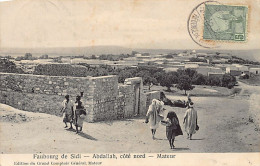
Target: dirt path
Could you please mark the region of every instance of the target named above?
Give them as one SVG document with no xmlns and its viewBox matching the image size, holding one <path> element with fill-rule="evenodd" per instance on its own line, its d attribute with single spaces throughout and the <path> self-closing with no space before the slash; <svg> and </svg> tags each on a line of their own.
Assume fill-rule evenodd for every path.
<svg viewBox="0 0 260 166">
<path fill-rule="evenodd" d="M 241 96 L 250 95 L 254 93 L 259 94 L 260 92 L 260 86 L 249 85 L 242 82 L 238 81 L 238 84 L 241 89 L 242 89 L 239 94 Z"/>
<path fill-rule="evenodd" d="M 260 136 L 259 132 L 255 131 L 253 123 L 248 123 L 248 101 L 240 98 L 202 97 L 195 97 L 191 99 L 195 102 L 195 107 L 198 111 L 200 130 L 193 136 L 194 140 L 187 140 L 185 135 L 177 137 L 175 143 L 176 149 L 170 150 L 165 134 L 165 126 L 160 126 L 156 134 L 156 140 L 152 140 L 150 131 L 148 125 L 144 123 L 144 118 L 118 121 L 112 121 L 93 123 L 84 123 L 83 133 L 77 136 L 74 131 L 63 129 L 64 125 L 60 117 L 38 113 L 34 113 L 21 111 L 5 105 L 0 104 L 0 124 L 1 128 L 0 145 L 0 153 L 33 153 L 37 152 L 48 153 L 66 153 L 80 152 L 84 153 L 129 152 L 144 152 L 148 153 L 171 152 L 240 152 L 259 152 L 260 142 Z M 168 111 L 173 109 L 177 114 L 182 124 L 183 116 L 186 109 L 178 108 L 174 108 L 166 107 Z M 167 96 L 171 99 L 177 98 L 172 96 Z"/>
</svg>

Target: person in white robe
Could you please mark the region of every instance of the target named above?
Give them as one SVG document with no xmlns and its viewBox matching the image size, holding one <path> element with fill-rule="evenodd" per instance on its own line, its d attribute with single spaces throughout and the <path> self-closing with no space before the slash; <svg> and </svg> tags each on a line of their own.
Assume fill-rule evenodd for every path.
<svg viewBox="0 0 260 166">
<path fill-rule="evenodd" d="M 188 136 L 187 139 L 192 139 L 192 135 L 196 133 L 197 119 L 198 119 L 197 112 L 193 107 L 193 102 L 191 102 L 189 103 L 189 107 L 186 111 L 184 117 L 184 121 L 183 121 L 185 128 L 185 130 Z"/>
</svg>

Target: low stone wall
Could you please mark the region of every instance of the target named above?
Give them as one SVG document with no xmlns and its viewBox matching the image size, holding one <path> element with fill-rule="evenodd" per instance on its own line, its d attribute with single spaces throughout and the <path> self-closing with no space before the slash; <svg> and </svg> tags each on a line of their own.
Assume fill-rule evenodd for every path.
<svg viewBox="0 0 260 166">
<path fill-rule="evenodd" d="M 29 74 L 25 74 L 5 73 L 0 73 L 0 90 L 5 91 L 11 91 L 27 93 L 42 94 L 48 94 L 59 95 L 70 94 L 75 96 L 76 95 L 83 91 L 87 92 L 87 90 L 91 87 L 89 87 L 91 80 L 89 80 L 93 77 L 77 77 L 55 76 L 35 75 Z"/>
<path fill-rule="evenodd" d="M 27 111 L 34 112 L 46 113 L 58 116 L 61 116 L 62 114 L 60 111 L 62 107 L 60 103 L 64 100 L 64 96 L 53 95 L 39 94 L 25 93 L 8 91 L 0 91 L 0 101 L 1 103 L 9 105 L 18 109 Z"/>
<path fill-rule="evenodd" d="M 79 92 L 84 92 L 84 97 L 83 95 L 82 101 L 86 108 L 87 112 L 87 121 L 91 122 L 109 119 L 116 119 L 116 110 L 114 109 L 117 99 L 118 89 L 117 76 L 91 77 L 77 77 L 55 76 L 33 75 L 25 74 L 0 73 L 0 102 L 4 103 L 19 109 L 34 112 L 40 112 L 47 113 L 55 115 L 61 115 L 59 112 L 61 108 L 61 103 L 64 99 L 64 97 L 67 93 L 71 96 L 71 100 L 75 101 L 75 97 L 81 93 Z"/>
<path fill-rule="evenodd" d="M 260 109 L 260 103 L 259 98 L 260 100 L 260 95 L 258 94 L 252 94 L 250 97 L 249 101 L 250 103 L 250 109 L 249 107 L 250 114 L 250 118 L 253 119 L 254 122 L 257 128 L 260 129 L 260 112 L 259 107 Z"/>
<path fill-rule="evenodd" d="M 79 65 L 63 64 L 64 63 L 60 64 L 40 64 L 35 67 L 34 75 L 41 75 L 58 76 L 70 76 L 81 77 L 85 77 L 89 75 L 89 72 L 87 67 Z"/>
<path fill-rule="evenodd" d="M 133 87 L 130 85 L 119 85 L 119 96 L 122 96 L 121 103 L 124 107 L 121 108 L 124 110 L 118 110 L 122 112 L 123 112 L 123 118 L 129 118 L 133 116 L 134 114 L 134 96 Z"/>
<path fill-rule="evenodd" d="M 82 99 L 83 104 L 87 111 L 87 116 L 86 121 L 91 122 L 116 119 L 128 118 L 132 117 L 136 114 L 135 110 L 138 105 L 135 103 L 137 92 L 140 94 L 139 105 L 139 115 L 145 115 L 152 99 L 155 98 L 159 99 L 159 92 L 155 92 L 143 93 L 142 81 L 140 77 L 133 78 L 129 79 L 127 85 L 118 85 L 118 76 L 86 77 L 77 77 L 55 76 L 36 75 L 24 74 L 0 73 L 0 102 L 22 110 L 34 112 L 40 112 L 60 116 L 61 104 L 66 94 L 69 94 L 72 101 L 75 101 L 75 97 L 81 93 L 79 92 L 84 92 Z M 135 90 L 137 89 L 135 82 L 137 82 L 141 92 Z"/>
</svg>

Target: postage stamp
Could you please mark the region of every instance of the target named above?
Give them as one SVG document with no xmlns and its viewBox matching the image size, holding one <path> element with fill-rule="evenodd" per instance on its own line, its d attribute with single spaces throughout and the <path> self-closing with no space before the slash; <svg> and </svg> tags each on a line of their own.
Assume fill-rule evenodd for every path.
<svg viewBox="0 0 260 166">
<path fill-rule="evenodd" d="M 219 40 L 240 41 L 245 41 L 246 39 L 247 16 L 248 7 L 244 6 L 239 6 L 219 5 L 205 4 L 204 23 L 203 39 L 214 40 Z"/>
<path fill-rule="evenodd" d="M 247 32 L 248 12 L 248 8 L 245 4 L 244 6 L 223 4 L 219 2 L 215 1 L 206 1 L 199 4 L 192 10 L 188 19 L 187 24 L 188 32 L 192 40 L 200 46 L 206 48 L 219 48 L 224 45 L 228 42 L 229 44 L 234 43 L 243 43 L 247 41 Z"/>
</svg>

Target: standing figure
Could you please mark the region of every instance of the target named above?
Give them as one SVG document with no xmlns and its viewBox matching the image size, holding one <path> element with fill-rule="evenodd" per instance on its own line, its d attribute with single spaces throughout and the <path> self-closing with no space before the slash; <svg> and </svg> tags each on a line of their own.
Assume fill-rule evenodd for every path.
<svg viewBox="0 0 260 166">
<path fill-rule="evenodd" d="M 82 106 L 81 98 L 82 97 L 78 96 L 77 95 L 76 100 L 74 107 L 75 112 L 74 115 L 74 124 L 76 127 L 76 134 L 80 131 L 78 130 L 82 131 L 83 126 L 83 122 L 86 116 L 86 112 L 83 105 Z M 80 128 L 79 130 L 77 129 Z"/>
<path fill-rule="evenodd" d="M 162 108 L 162 102 L 159 101 L 155 99 L 153 99 L 152 102 L 152 104 L 150 105 L 146 115 L 146 119 L 145 123 L 151 122 L 150 123 L 150 127 L 152 134 L 152 138 L 155 139 L 155 136 L 156 130 L 159 126 L 159 124 L 162 119 L 162 118 L 159 113 L 160 113 L 160 112 Z"/>
<path fill-rule="evenodd" d="M 198 117 L 197 116 L 197 112 L 193 107 L 193 102 L 190 102 L 189 105 L 188 109 L 186 111 L 184 116 L 184 120 L 183 122 L 185 125 L 185 132 L 186 130 L 188 137 L 186 138 L 192 140 L 192 134 L 195 134 L 196 133 L 197 121 Z"/>
<path fill-rule="evenodd" d="M 192 101 L 189 93 L 187 94 L 187 98 L 186 107 L 188 107 L 189 109 L 190 104 Z"/>
<path fill-rule="evenodd" d="M 67 126 L 67 122 L 71 123 L 70 124 L 70 128 L 68 129 L 72 129 L 73 113 L 74 113 L 73 110 L 73 104 L 71 100 L 70 102 L 69 95 L 67 95 L 66 94 L 65 99 L 62 103 L 62 107 L 61 111 L 63 114 L 63 121 L 65 124 L 65 128 L 69 127 Z"/>
<path fill-rule="evenodd" d="M 167 138 L 169 141 L 169 143 L 172 150 L 175 147 L 174 144 L 175 137 L 179 135 L 183 135 L 183 133 L 180 126 L 178 118 L 175 112 L 171 111 L 169 112 L 168 112 L 166 120 L 167 123 L 166 128 L 166 134 Z"/>
</svg>

